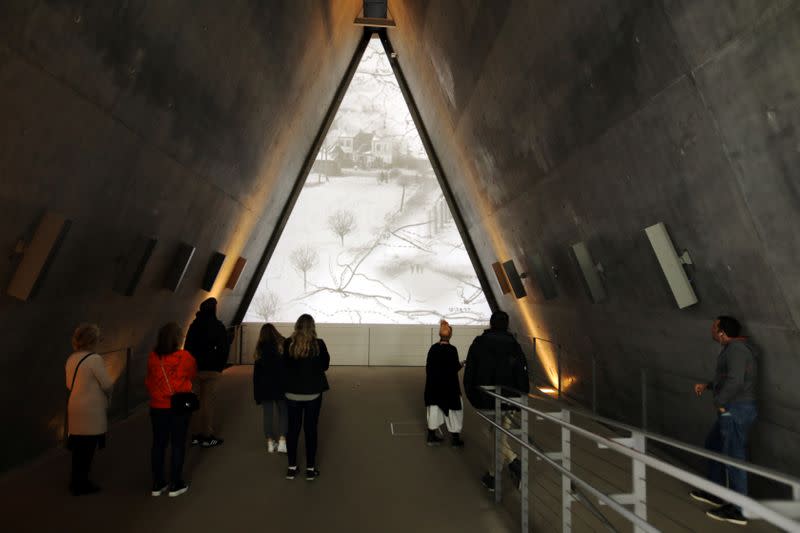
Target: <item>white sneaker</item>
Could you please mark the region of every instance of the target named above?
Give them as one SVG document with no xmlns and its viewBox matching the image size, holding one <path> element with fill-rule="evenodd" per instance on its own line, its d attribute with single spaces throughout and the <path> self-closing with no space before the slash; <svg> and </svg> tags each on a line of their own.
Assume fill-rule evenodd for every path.
<svg viewBox="0 0 800 533">
<path fill-rule="evenodd" d="M 280 453 L 287 453 L 287 448 L 285 439 L 281 439 L 278 444 L 277 447 L 277 451 Z"/>
<path fill-rule="evenodd" d="M 267 452 L 269 453 L 273 453 L 277 450 L 277 445 L 274 440 L 268 438 L 267 443 Z"/>
</svg>

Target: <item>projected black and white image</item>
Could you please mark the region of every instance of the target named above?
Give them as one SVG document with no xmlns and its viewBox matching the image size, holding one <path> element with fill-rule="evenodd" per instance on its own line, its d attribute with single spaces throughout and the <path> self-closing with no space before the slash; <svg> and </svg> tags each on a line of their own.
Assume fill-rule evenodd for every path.
<svg viewBox="0 0 800 533">
<path fill-rule="evenodd" d="M 369 44 L 326 137 L 246 315 L 246 322 L 293 322 L 300 313 L 311 312 L 320 323 L 431 324 L 444 317 L 453 324 L 486 324 L 491 312 L 380 41 L 374 38 Z"/>
</svg>

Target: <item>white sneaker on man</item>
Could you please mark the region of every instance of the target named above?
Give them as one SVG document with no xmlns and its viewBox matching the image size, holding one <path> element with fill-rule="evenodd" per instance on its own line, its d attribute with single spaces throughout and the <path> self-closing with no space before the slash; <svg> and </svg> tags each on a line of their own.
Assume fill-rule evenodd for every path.
<svg viewBox="0 0 800 533">
<path fill-rule="evenodd" d="M 277 452 L 282 453 L 287 453 L 286 439 L 280 439 L 277 446 Z"/>
<path fill-rule="evenodd" d="M 270 453 L 274 453 L 277 449 L 277 444 L 274 440 L 270 439 L 267 439 L 267 452 Z"/>
</svg>

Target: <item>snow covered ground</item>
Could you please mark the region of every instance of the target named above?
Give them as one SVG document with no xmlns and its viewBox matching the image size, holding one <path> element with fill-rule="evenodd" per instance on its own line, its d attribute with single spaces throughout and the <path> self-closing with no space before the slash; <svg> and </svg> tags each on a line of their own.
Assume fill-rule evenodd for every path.
<svg viewBox="0 0 800 533">
<path fill-rule="evenodd" d="M 454 324 L 487 324 L 490 311 L 458 232 L 444 201 L 435 176 L 410 171 L 381 184 L 376 171 L 369 175 L 352 175 L 319 179 L 316 174 L 309 175 L 245 318 L 249 321 L 293 322 L 301 313 L 311 313 L 319 323 L 432 324 L 444 317 Z M 342 238 L 330 228 L 329 217 L 342 209 L 354 217 L 355 227 Z M 304 266 L 295 252 L 306 247 L 308 251 Z"/>
</svg>

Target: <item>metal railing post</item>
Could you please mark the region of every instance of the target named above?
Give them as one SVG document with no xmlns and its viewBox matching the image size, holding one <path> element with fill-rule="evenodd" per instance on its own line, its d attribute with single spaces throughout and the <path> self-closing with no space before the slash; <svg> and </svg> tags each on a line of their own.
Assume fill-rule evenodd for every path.
<svg viewBox="0 0 800 533">
<path fill-rule="evenodd" d="M 592 360 L 591 358 L 592 366 L 592 409 L 593 413 L 597 414 L 597 365 L 596 354 L 592 354 Z"/>
<path fill-rule="evenodd" d="M 641 425 L 642 429 L 647 430 L 648 409 L 647 400 L 647 369 L 642 367 L 641 372 Z"/>
<path fill-rule="evenodd" d="M 646 465 L 640 461 L 632 458 L 632 488 L 634 513 L 644 520 L 647 520 L 647 490 Z M 639 432 L 632 432 L 632 448 L 641 453 L 646 453 L 646 440 L 644 434 Z M 643 530 L 636 526 L 633 530 L 637 533 Z"/>
<path fill-rule="evenodd" d="M 562 397 L 562 352 L 561 345 L 557 343 L 556 347 L 557 355 L 557 398 L 560 400 Z"/>
<path fill-rule="evenodd" d="M 521 445 L 520 457 L 521 465 L 521 477 L 519 486 L 521 506 L 521 529 L 522 533 L 529 533 L 529 504 L 528 481 L 528 472 L 529 464 L 528 449 L 525 445 Z M 529 426 L 529 414 L 527 410 L 521 408 L 520 413 L 520 437 L 523 443 L 529 442 L 528 432 Z M 527 396 L 523 395 L 520 399 L 520 403 L 527 406 Z"/>
<path fill-rule="evenodd" d="M 494 497 L 496 504 L 501 501 L 502 458 L 501 447 L 501 432 L 495 429 L 494 434 L 494 486 L 495 490 Z M 499 397 L 495 397 L 495 421 L 498 426 L 502 427 L 502 418 L 501 401 Z M 502 394 L 499 386 L 495 386 L 494 390 L 498 395 Z"/>
<path fill-rule="evenodd" d="M 126 348 L 125 369 L 125 390 L 124 407 L 125 419 L 130 415 L 130 387 L 131 379 L 130 375 L 131 369 L 132 349 L 131 346 Z"/>
<path fill-rule="evenodd" d="M 561 500 L 562 528 L 562 532 L 570 532 L 572 524 L 571 507 L 572 498 L 571 484 L 571 480 L 566 474 L 562 474 Z M 571 471 L 571 434 L 570 430 L 562 426 L 561 431 L 561 465 L 566 471 Z M 570 423 L 570 412 L 565 409 L 561 411 L 561 420 L 566 423 Z"/>
</svg>

